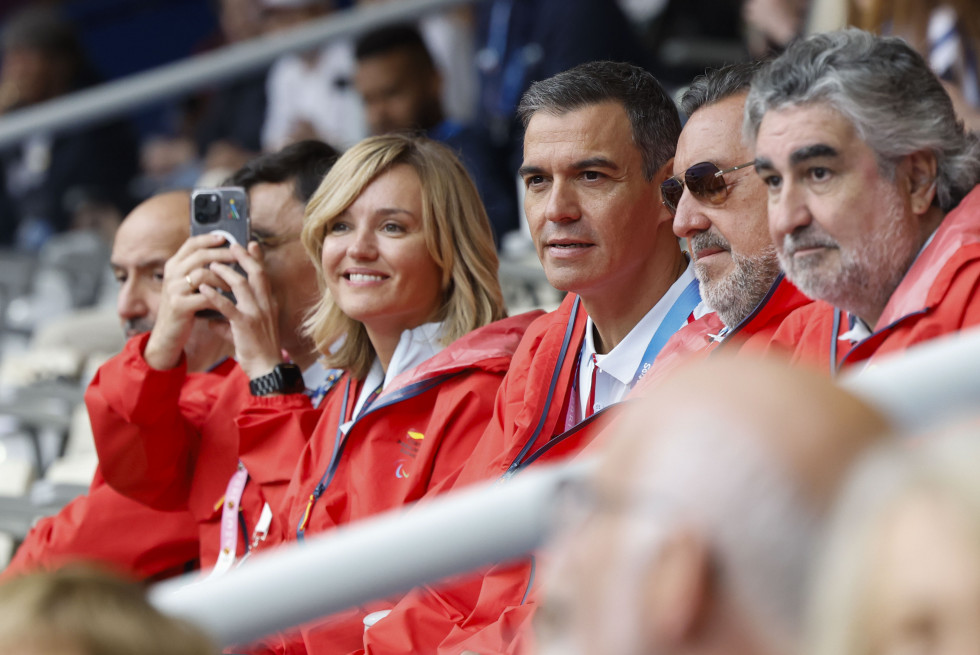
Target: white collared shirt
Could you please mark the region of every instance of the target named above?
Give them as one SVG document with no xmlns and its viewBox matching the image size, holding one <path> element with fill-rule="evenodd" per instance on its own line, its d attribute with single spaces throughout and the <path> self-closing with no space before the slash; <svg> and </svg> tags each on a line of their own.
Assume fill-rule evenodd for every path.
<svg viewBox="0 0 980 655">
<path fill-rule="evenodd" d="M 379 358 L 375 359 L 363 384 L 352 416 L 357 417 L 368 400 L 380 385 L 382 390 L 398 375 L 415 367 L 442 351 L 445 347 L 441 342 L 444 326 L 442 322 L 431 322 L 403 332 L 394 352 L 387 371 L 383 371 Z M 345 433 L 350 422 L 341 427 Z"/>
<path fill-rule="evenodd" d="M 587 319 L 585 340 L 582 347 L 578 373 L 579 379 L 578 389 L 579 397 L 577 421 L 584 420 L 588 406 L 593 368 L 597 365 L 594 411 L 598 412 L 605 407 L 623 400 L 632 387 L 636 373 L 641 365 L 646 348 L 670 309 L 694 278 L 693 262 L 659 300 L 616 347 L 606 354 L 597 354 L 595 347 L 594 326 L 591 317 Z M 688 315 L 684 315 L 682 323 L 675 327 L 679 329 L 687 324 Z M 593 354 L 597 363 L 593 364 Z"/>
</svg>

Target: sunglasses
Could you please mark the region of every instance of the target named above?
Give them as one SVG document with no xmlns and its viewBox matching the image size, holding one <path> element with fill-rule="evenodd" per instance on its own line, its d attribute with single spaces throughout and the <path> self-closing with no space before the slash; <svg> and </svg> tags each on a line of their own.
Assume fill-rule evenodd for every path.
<svg viewBox="0 0 980 655">
<path fill-rule="evenodd" d="M 724 178 L 724 174 L 736 171 L 743 168 L 754 165 L 754 160 L 721 171 L 713 162 L 701 162 L 693 165 L 681 174 L 669 178 L 662 183 L 660 188 L 664 204 L 673 216 L 678 207 L 685 185 L 694 196 L 700 200 L 716 205 L 723 203 L 727 198 L 729 185 Z"/>
</svg>

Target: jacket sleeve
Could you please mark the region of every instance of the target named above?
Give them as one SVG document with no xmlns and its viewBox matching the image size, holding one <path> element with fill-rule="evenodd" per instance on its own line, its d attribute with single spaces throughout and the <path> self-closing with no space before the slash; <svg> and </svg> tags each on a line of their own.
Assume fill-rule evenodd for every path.
<svg viewBox="0 0 980 655">
<path fill-rule="evenodd" d="M 214 398 L 207 384 L 189 385 L 184 360 L 171 370 L 153 370 L 143 358 L 142 352 L 149 335 L 143 335 L 129 340 L 122 352 L 109 360 L 98 370 L 85 394 L 85 400 L 92 425 L 95 443 L 103 473 L 109 484 L 120 493 L 160 510 L 186 509 L 193 468 L 200 443 L 200 427 Z"/>
<path fill-rule="evenodd" d="M 290 483 L 302 455 L 322 413 L 321 409 L 313 408 L 308 397 L 303 393 L 265 397 L 249 397 L 236 420 L 239 437 L 239 458 L 249 471 L 250 484 L 258 484 L 273 513 L 273 517 L 264 548 L 270 547 L 287 539 L 289 513 L 294 501 L 297 485 Z"/>
<path fill-rule="evenodd" d="M 117 493 L 103 481 L 98 473 L 88 493 L 75 499 L 55 515 L 42 519 L 31 529 L 3 574 L 4 578 L 38 570 L 46 570 L 74 562 L 93 561 L 112 566 L 122 574 L 141 580 L 160 579 L 183 573 L 196 564 L 198 552 L 197 525 L 188 512 L 163 512 L 154 510 Z"/>
</svg>

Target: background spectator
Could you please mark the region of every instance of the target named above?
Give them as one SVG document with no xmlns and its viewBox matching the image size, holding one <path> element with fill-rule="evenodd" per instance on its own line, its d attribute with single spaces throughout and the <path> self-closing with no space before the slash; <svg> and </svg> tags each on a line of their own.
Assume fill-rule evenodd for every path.
<svg viewBox="0 0 980 655">
<path fill-rule="evenodd" d="M 980 130 L 980 31 L 980 6 L 973 0 L 850 0 L 849 23 L 872 32 L 903 37 L 928 61 L 933 71 L 942 79 L 958 113 L 969 129 Z"/>
<path fill-rule="evenodd" d="M 320 48 L 301 54 L 284 55 L 273 63 L 267 81 L 267 110 L 261 138 L 264 151 L 275 151 L 292 142 L 305 139 L 320 139 L 339 149 L 348 147 L 366 135 L 360 101 L 352 85 L 354 64 L 352 43 L 345 40 L 336 40 Z M 293 29 L 330 13 L 334 8 L 331 0 L 259 0 L 266 33 Z"/>
<path fill-rule="evenodd" d="M 67 192 L 76 187 L 91 187 L 112 198 L 124 212 L 129 210 L 128 184 L 137 168 L 135 135 L 126 123 L 117 121 L 75 131 L 34 134 L 23 143 L 0 150 L 1 205 L 7 209 L 0 218 L 0 242 L 15 243 L 22 248 L 37 249 L 54 233 L 72 228 L 65 202 Z M 0 114 L 25 108 L 87 86 L 97 81 L 98 77 L 90 66 L 72 26 L 53 10 L 43 7 L 31 7 L 11 16 L 0 34 L 0 46 L 3 56 L 0 71 Z"/>
<path fill-rule="evenodd" d="M 356 69 L 354 84 L 363 101 L 367 123 L 372 135 L 401 131 L 417 131 L 445 144 L 455 151 L 475 182 L 488 214 L 497 244 L 503 234 L 518 228 L 516 189 L 513 179 L 497 164 L 487 132 L 478 125 L 464 125 L 447 117 L 442 104 L 443 79 L 419 31 L 411 25 L 403 24 L 384 27 L 362 36 L 355 46 Z"/>
</svg>

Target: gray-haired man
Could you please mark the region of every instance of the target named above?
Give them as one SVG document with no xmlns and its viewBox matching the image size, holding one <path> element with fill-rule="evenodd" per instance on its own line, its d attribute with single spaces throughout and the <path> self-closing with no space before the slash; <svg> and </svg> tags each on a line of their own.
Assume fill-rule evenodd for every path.
<svg viewBox="0 0 980 655">
<path fill-rule="evenodd" d="M 834 321 L 813 321 L 805 341 L 831 345 L 834 364 L 862 361 L 876 353 L 893 352 L 980 321 L 980 302 L 976 299 L 980 273 L 980 137 L 964 131 L 941 84 L 920 55 L 900 39 L 878 37 L 853 29 L 814 36 L 791 46 L 753 82 L 746 109 L 745 129 L 756 147 L 756 168 L 768 190 L 769 228 L 786 274 L 805 293 L 835 306 Z"/>
</svg>

